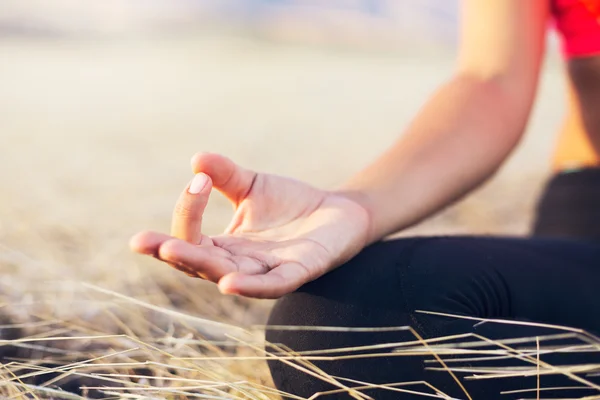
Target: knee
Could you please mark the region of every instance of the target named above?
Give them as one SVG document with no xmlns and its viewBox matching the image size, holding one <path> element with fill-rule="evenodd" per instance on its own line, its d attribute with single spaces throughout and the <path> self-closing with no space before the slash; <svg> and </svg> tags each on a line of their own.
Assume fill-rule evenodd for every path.
<svg viewBox="0 0 600 400">
<path fill-rule="evenodd" d="M 427 297 L 416 297 L 414 290 L 423 291 L 416 283 L 411 271 L 421 269 L 421 257 L 431 249 L 428 239 L 404 239 L 379 244 L 369 247 L 343 266 L 287 295 L 278 300 L 271 311 L 266 334 L 267 350 L 273 354 L 284 354 L 291 349 L 295 353 L 320 350 L 346 349 L 385 343 L 394 343 L 415 339 L 409 332 L 401 330 L 377 333 L 351 332 L 341 332 L 333 330 L 311 330 L 310 327 L 395 327 L 412 325 L 414 321 L 410 307 L 430 308 L 428 304 L 417 302 Z M 269 360 L 269 366 L 274 382 L 279 389 L 300 395 L 309 396 L 315 392 L 331 389 L 328 385 L 307 375 L 279 360 Z M 355 363 L 348 361 L 343 362 L 313 361 L 314 364 L 334 375 L 361 378 L 365 372 L 365 360 Z M 392 378 L 382 372 L 382 376 L 372 373 L 380 364 L 374 364 L 369 370 L 370 377 L 385 382 Z M 436 274 L 431 265 L 424 274 Z M 307 328 L 286 329 L 291 326 Z"/>
<path fill-rule="evenodd" d="M 380 242 L 366 248 L 351 260 L 317 279 L 304 285 L 296 291 L 280 298 L 273 307 L 269 321 L 269 325 L 322 326 L 342 325 L 348 326 L 355 311 L 371 309 L 392 310 L 397 313 L 403 309 L 402 286 L 400 280 L 400 270 L 409 265 L 414 246 L 428 239 L 402 239 L 396 241 Z M 368 324 L 367 319 L 363 316 L 360 320 Z"/>
<path fill-rule="evenodd" d="M 335 328 L 354 327 L 375 327 L 408 325 L 406 314 L 398 311 L 393 299 L 393 292 L 383 293 L 371 284 L 377 283 L 374 277 L 359 268 L 365 265 L 360 259 L 352 261 L 333 272 L 279 299 L 272 308 L 266 333 L 267 351 L 276 356 L 300 355 L 304 357 L 314 355 L 314 351 L 328 351 L 320 355 L 319 360 L 308 360 L 326 374 L 360 380 L 375 379 L 381 383 L 393 381 L 388 375 L 380 376 L 367 371 L 376 371 L 379 364 L 365 368 L 367 361 L 361 359 L 341 361 L 329 360 L 328 356 L 346 355 L 348 349 L 380 343 L 392 343 L 411 339 L 405 331 L 397 331 L 378 333 L 351 332 L 323 329 L 311 329 L 311 327 L 331 327 Z M 275 358 L 269 360 L 268 364 L 273 381 L 279 390 L 307 398 L 318 392 L 324 392 L 337 388 L 325 381 L 311 376 L 297 367 L 300 362 L 292 361 L 296 366 Z M 378 368 L 383 371 L 390 371 L 390 368 Z"/>
<path fill-rule="evenodd" d="M 267 361 L 275 387 L 284 392 L 307 398 L 318 392 L 325 392 L 336 388 L 323 380 L 314 377 L 302 371 L 302 361 L 282 361 L 279 357 L 299 356 L 310 357 L 311 352 L 316 351 L 350 347 L 353 343 L 348 343 L 349 337 L 342 333 L 310 328 L 314 327 L 349 326 L 356 323 L 356 317 L 351 314 L 343 304 L 339 304 L 328 295 L 327 285 L 321 286 L 321 282 L 306 286 L 279 299 L 275 304 L 270 313 L 266 335 L 266 350 L 276 357 Z M 344 369 L 327 361 L 315 361 L 308 358 L 309 362 L 329 374 L 344 374 Z"/>
<path fill-rule="evenodd" d="M 266 337 L 269 342 L 281 342 L 297 350 L 307 350 L 339 339 L 340 334 L 334 335 L 305 330 L 276 330 L 276 326 L 308 326 L 365 327 L 396 326 L 409 323 L 407 303 L 404 292 L 409 280 L 405 272 L 413 266 L 412 262 L 414 250 L 427 245 L 430 239 L 416 238 L 377 243 L 365 249 L 350 261 L 318 279 L 279 299 L 272 309 L 268 322 L 269 328 Z"/>
<path fill-rule="evenodd" d="M 300 326 L 372 326 L 376 323 L 384 324 L 406 322 L 406 315 L 418 310 L 435 311 L 469 315 L 477 314 L 481 305 L 473 303 L 481 292 L 498 287 L 499 280 L 477 249 L 477 243 L 467 238 L 433 238 L 401 239 L 377 244 L 367 248 L 350 261 L 316 280 L 305 285 L 295 292 L 287 295 L 278 300 L 272 310 L 269 321 L 269 325 Z M 388 312 L 396 316 L 390 321 L 386 320 Z M 270 332 L 268 337 L 282 335 Z M 287 337 L 294 337 L 288 331 Z"/>
<path fill-rule="evenodd" d="M 403 305 L 399 296 L 400 290 L 396 268 L 400 247 L 407 247 L 408 241 L 396 243 L 384 242 L 375 244 L 365 249 L 350 261 L 314 281 L 303 286 L 296 291 L 280 298 L 272 308 L 268 322 L 269 328 L 266 335 L 267 342 L 281 343 L 297 351 L 310 350 L 335 346 L 343 335 L 336 333 L 311 330 L 278 330 L 277 326 L 326 326 L 349 327 L 398 325 L 398 316 L 404 314 Z"/>
</svg>

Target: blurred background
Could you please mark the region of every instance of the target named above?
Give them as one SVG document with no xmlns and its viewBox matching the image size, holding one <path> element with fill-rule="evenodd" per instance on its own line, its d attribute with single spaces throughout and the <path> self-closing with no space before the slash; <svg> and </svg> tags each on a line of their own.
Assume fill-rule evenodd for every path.
<svg viewBox="0 0 600 400">
<path fill-rule="evenodd" d="M 0 8 L 0 269 L 1 309 L 10 320 L 31 323 L 24 331 L 11 328 L 2 332 L 18 336 L 122 331 L 147 340 L 176 332 L 173 318 L 95 288 L 110 290 L 149 304 L 241 326 L 263 323 L 271 303 L 220 296 L 210 284 L 190 279 L 156 262 L 128 253 L 127 242 L 131 234 L 143 229 L 168 230 L 172 206 L 191 176 L 188 159 L 197 151 L 220 152 L 249 168 L 297 177 L 320 187 L 333 187 L 364 166 L 397 138 L 423 101 L 451 72 L 457 40 L 458 0 L 118 0 L 87 2 L 73 0 L 33 1 L 3 0 Z M 549 156 L 563 109 L 563 84 L 552 34 L 539 94 L 526 139 L 497 176 L 466 200 L 403 234 L 476 233 L 518 235 L 527 231 L 535 199 L 548 172 Z M 212 197 L 204 224 L 208 233 L 220 233 L 231 216 L 231 206 L 217 194 Z M 210 334 L 196 325 L 185 334 Z M 264 380 L 262 367 L 251 372 Z"/>
</svg>

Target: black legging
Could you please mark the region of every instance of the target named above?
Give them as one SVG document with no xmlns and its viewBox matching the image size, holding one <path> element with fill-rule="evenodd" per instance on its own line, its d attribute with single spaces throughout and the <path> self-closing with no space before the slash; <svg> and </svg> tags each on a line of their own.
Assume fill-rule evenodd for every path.
<svg viewBox="0 0 600 400">
<path fill-rule="evenodd" d="M 525 238 L 446 237 L 400 239 L 377 243 L 365 249 L 350 262 L 279 300 L 272 311 L 269 325 L 368 327 L 411 326 L 422 338 L 434 338 L 474 332 L 491 340 L 563 334 L 568 332 L 547 328 L 486 322 L 420 313 L 420 310 L 479 318 L 525 321 L 574 327 L 600 335 L 600 243 L 594 240 L 594 234 L 600 232 L 600 212 L 600 194 L 585 220 L 585 233 L 579 238 L 545 237 Z M 389 353 L 385 356 L 329 360 L 310 360 L 318 367 L 331 376 L 378 384 L 401 382 L 426 381 L 453 398 L 466 399 L 466 395 L 447 371 L 432 371 L 424 367 L 441 367 L 431 355 L 388 355 L 395 347 L 377 350 L 365 349 L 362 354 Z M 268 343 L 282 344 L 298 352 L 416 341 L 415 335 L 408 331 L 360 332 L 268 330 Z M 553 221 L 562 219 L 555 212 L 565 210 L 547 206 L 570 201 L 562 192 L 574 193 L 573 180 L 582 180 L 581 174 L 559 175 L 551 181 L 543 199 L 535 233 L 540 236 L 577 236 L 576 223 L 566 224 L 569 232 L 562 234 Z M 536 376 L 470 380 L 462 378 L 474 374 L 457 372 L 456 374 L 473 400 L 536 398 L 536 391 L 500 395 L 502 391 L 537 388 Z M 271 361 L 269 365 L 275 384 L 280 390 L 307 398 L 315 393 L 337 389 L 333 385 L 279 361 Z M 476 354 L 443 356 L 450 367 L 481 368 L 514 366 L 536 368 L 534 363 L 508 358 L 485 361 L 473 360 Z M 600 364 L 600 341 L 595 352 L 576 352 L 542 355 L 540 359 L 553 365 L 582 364 Z M 600 389 L 541 390 L 541 398 L 578 398 L 600 394 Z M 541 376 L 541 387 L 586 386 L 580 382 L 559 374 Z M 426 398 L 419 395 L 376 389 L 362 392 L 376 399 Z M 569 346 L 586 344 L 579 337 L 539 343 L 542 349 L 548 346 Z M 421 384 L 397 387 L 418 392 L 435 393 Z M 357 355 L 362 352 L 341 350 L 323 356 Z M 583 378 L 600 386 L 600 378 L 578 374 Z M 508 346 L 537 348 L 534 341 Z M 600 188 L 600 170 L 590 174 L 598 182 L 593 187 Z M 351 398 L 346 394 L 334 394 L 322 398 Z M 338 380 L 348 386 L 362 386 L 346 380 Z M 462 337 L 458 342 L 472 342 L 478 339 Z M 471 361 L 455 362 L 459 357 L 468 357 Z M 503 350 L 498 345 L 480 349 Z M 548 212 L 550 221 L 544 221 L 543 215 Z M 588 221 L 595 218 L 595 230 Z M 277 352 L 276 348 L 268 346 L 269 351 Z"/>
</svg>

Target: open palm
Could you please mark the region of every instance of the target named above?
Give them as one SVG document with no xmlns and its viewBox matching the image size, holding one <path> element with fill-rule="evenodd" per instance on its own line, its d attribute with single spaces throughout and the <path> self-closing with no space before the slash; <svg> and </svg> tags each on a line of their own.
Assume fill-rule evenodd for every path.
<svg viewBox="0 0 600 400">
<path fill-rule="evenodd" d="M 143 231 L 132 238 L 131 244 L 133 251 L 154 256 L 187 273 L 218 283 L 221 292 L 260 298 L 277 298 L 322 275 L 358 253 L 366 245 L 369 223 L 368 214 L 362 206 L 342 195 L 324 191 L 290 178 L 252 172 L 237 165 L 221 155 L 201 153 L 192 158 L 192 167 L 196 175 L 193 181 L 180 196 L 174 211 L 171 235 Z M 213 185 L 233 203 L 235 210 L 231 223 L 222 235 L 209 237 L 201 233 L 202 216 Z"/>
</svg>

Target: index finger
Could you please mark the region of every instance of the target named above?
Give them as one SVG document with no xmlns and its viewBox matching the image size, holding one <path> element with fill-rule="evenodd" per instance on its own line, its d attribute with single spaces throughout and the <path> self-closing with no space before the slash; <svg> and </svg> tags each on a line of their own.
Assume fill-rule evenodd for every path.
<svg viewBox="0 0 600 400">
<path fill-rule="evenodd" d="M 179 239 L 171 239 L 162 243 L 158 249 L 156 257 L 165 262 L 172 265 L 176 268 L 214 282 L 216 282 L 225 275 L 238 269 L 235 263 L 231 258 L 231 254 L 227 251 L 221 248 L 211 245 L 194 245 Z"/>
</svg>

